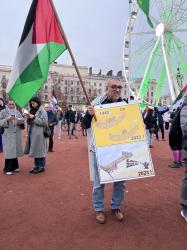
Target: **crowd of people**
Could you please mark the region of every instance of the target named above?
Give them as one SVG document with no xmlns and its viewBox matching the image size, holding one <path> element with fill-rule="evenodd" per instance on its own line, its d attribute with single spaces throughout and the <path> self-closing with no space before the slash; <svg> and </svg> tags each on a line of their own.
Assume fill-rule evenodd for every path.
<svg viewBox="0 0 187 250">
<path fill-rule="evenodd" d="M 78 123 L 79 127 L 84 114 L 79 108 L 73 110 L 72 105 L 69 105 L 69 109 L 63 112 L 58 103 L 54 106 L 47 103 L 43 105 L 38 97 L 33 97 L 29 103 L 29 110 L 24 110 L 22 111 L 17 108 L 13 100 L 9 100 L 6 106 L 1 98 L 0 101 L 0 152 L 3 152 L 5 160 L 4 171 L 5 175 L 11 175 L 15 172 L 19 172 L 19 167 L 18 158 L 24 155 L 28 155 L 34 159 L 34 166 L 30 173 L 36 174 L 45 171 L 46 161 L 46 152 L 54 152 L 54 131 L 56 126 L 59 140 L 62 136 L 62 126 L 67 124 L 67 133 L 70 139 L 74 137 L 78 140 Z M 26 128 L 27 132 L 27 138 L 25 147 L 23 150 L 22 137 L 22 130 Z M 86 136 L 85 128 L 82 128 L 82 135 Z"/>
<path fill-rule="evenodd" d="M 106 92 L 95 99 L 88 107 L 85 114 L 78 108 L 73 109 L 72 105 L 68 105 L 68 110 L 64 112 L 57 103 L 54 107 L 49 104 L 42 104 L 38 97 L 33 97 L 29 103 L 29 109 L 27 112 L 19 110 L 11 99 L 6 106 L 1 98 L 0 101 L 0 152 L 3 152 L 5 160 L 4 171 L 5 175 L 11 175 L 15 172 L 19 172 L 19 166 L 18 157 L 23 156 L 25 153 L 34 159 L 33 169 L 30 170 L 30 173 L 35 174 L 45 172 L 46 162 L 46 152 L 54 152 L 54 130 L 57 130 L 58 139 L 62 138 L 62 126 L 67 125 L 67 135 L 71 140 L 73 137 L 78 140 L 78 131 L 81 124 L 82 136 L 88 135 L 89 161 L 90 167 L 92 174 L 93 187 L 92 196 L 93 206 L 96 213 L 96 221 L 101 224 L 106 223 L 107 218 L 104 209 L 104 184 L 100 184 L 96 155 L 95 144 L 91 127 L 92 120 L 95 114 L 95 105 L 103 104 L 102 105 L 119 102 L 127 103 L 121 96 L 123 87 L 121 81 L 114 79 L 110 79 L 107 83 Z M 164 142 L 165 139 L 165 129 L 168 130 L 170 125 L 169 138 L 169 142 L 173 155 L 173 162 L 168 166 L 172 168 L 178 168 L 183 165 L 185 169 L 184 177 L 182 182 L 181 203 L 182 208 L 180 213 L 187 223 L 187 95 L 182 105 L 176 110 L 170 110 L 167 108 L 160 110 L 156 107 L 147 106 L 142 113 L 142 118 L 145 126 L 147 137 L 147 141 L 149 148 L 153 148 L 152 139 L 159 140 L 159 130 L 161 133 L 161 137 Z M 122 221 L 124 216 L 120 208 L 125 196 L 125 181 L 113 182 L 113 189 L 111 203 L 111 213 L 118 221 Z M 27 138 L 24 150 L 22 144 L 22 131 L 24 128 L 27 132 Z M 163 116 L 167 112 L 170 120 L 164 121 Z M 135 103 L 133 96 L 129 103 Z"/>
</svg>

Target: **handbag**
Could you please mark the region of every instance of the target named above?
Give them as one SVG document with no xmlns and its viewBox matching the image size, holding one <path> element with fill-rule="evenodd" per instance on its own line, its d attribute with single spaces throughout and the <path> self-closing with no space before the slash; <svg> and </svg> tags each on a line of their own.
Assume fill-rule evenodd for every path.
<svg viewBox="0 0 187 250">
<path fill-rule="evenodd" d="M 47 138 L 51 136 L 51 131 L 49 127 L 47 126 L 45 126 L 44 129 L 43 134 L 45 138 Z"/>
</svg>

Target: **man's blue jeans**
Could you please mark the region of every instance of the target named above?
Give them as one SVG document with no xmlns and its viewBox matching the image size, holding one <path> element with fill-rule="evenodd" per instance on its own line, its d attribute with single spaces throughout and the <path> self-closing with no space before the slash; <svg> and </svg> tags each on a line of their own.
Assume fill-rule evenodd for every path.
<svg viewBox="0 0 187 250">
<path fill-rule="evenodd" d="M 124 181 L 119 181 L 121 182 L 115 182 L 113 185 L 113 190 L 111 204 L 111 209 L 119 209 L 124 199 L 124 195 L 125 189 Z M 93 189 L 92 197 L 93 201 L 93 206 L 94 204 L 95 211 L 103 211 L 104 209 L 104 187 L 103 183 L 100 187 L 94 188 Z"/>
<path fill-rule="evenodd" d="M 104 209 L 104 184 L 101 185 L 100 183 L 97 165 L 96 157 L 94 152 L 91 152 L 92 156 L 92 161 L 94 169 L 94 176 L 92 197 L 93 205 L 95 209 L 95 211 L 103 211 Z M 121 181 L 113 183 L 113 190 L 111 204 L 111 208 L 114 209 L 119 209 L 121 204 L 122 203 L 124 199 L 125 189 L 125 181 Z"/>
</svg>

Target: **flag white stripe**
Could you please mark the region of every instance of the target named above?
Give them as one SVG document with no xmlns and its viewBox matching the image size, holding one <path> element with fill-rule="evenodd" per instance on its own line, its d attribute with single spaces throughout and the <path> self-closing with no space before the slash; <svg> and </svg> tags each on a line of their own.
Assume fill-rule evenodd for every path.
<svg viewBox="0 0 187 250">
<path fill-rule="evenodd" d="M 29 65 L 46 44 L 32 44 L 33 26 L 32 27 L 27 37 L 24 41 L 18 48 L 12 71 L 10 76 L 8 84 L 6 89 L 6 93 L 8 93 L 12 88 L 17 79 L 28 65 Z"/>
</svg>

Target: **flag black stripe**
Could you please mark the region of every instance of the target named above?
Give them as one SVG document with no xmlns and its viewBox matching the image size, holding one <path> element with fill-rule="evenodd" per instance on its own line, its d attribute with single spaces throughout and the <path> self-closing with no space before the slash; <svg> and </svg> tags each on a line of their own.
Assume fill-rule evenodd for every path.
<svg viewBox="0 0 187 250">
<path fill-rule="evenodd" d="M 19 45 L 19 47 L 24 40 L 25 40 L 28 35 L 28 33 L 29 33 L 32 26 L 34 22 L 36 12 L 36 8 L 37 6 L 38 0 L 33 0 L 33 1 L 30 8 L 25 24 L 21 38 Z"/>
</svg>

